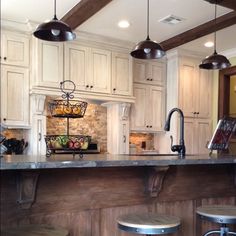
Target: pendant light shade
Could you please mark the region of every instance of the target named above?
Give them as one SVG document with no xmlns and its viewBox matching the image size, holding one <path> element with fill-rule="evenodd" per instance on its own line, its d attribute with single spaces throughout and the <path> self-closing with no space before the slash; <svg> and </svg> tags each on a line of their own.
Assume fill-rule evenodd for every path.
<svg viewBox="0 0 236 236">
<path fill-rule="evenodd" d="M 199 68 L 204 69 L 212 70 L 217 69 L 222 69 L 230 67 L 231 65 L 229 61 L 225 56 L 221 55 L 216 52 L 216 31 L 215 29 L 214 35 L 214 53 L 211 55 L 207 57 L 203 60 L 199 66 Z M 217 2 L 219 2 L 219 0 L 213 0 L 211 3 L 214 1 L 215 5 L 215 27 L 216 29 L 216 18 L 217 6 Z"/>
<path fill-rule="evenodd" d="M 65 23 L 57 19 L 56 14 L 56 0 L 54 0 L 54 17 L 51 21 L 44 23 L 40 24 L 37 28 L 33 34 L 34 34 L 34 36 L 42 40 L 51 41 L 70 41 L 75 39 L 76 37 L 75 33 L 73 33 L 70 27 Z"/>
<path fill-rule="evenodd" d="M 147 0 L 147 36 L 146 40 L 140 42 L 135 46 L 134 50 L 130 53 L 132 57 L 140 59 L 158 59 L 164 56 L 165 54 L 165 53 L 161 45 L 154 41 L 150 40 L 149 35 L 149 0 Z"/>
</svg>

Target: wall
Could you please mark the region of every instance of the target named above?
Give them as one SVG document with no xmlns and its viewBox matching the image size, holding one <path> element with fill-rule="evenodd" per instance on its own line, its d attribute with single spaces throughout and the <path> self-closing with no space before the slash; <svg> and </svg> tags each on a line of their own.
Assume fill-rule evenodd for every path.
<svg viewBox="0 0 236 236">
<path fill-rule="evenodd" d="M 81 135 L 88 135 L 92 137 L 92 141 L 94 142 L 98 142 L 100 146 L 101 150 L 101 152 L 106 152 L 107 150 L 107 108 L 99 105 L 92 104 L 88 104 L 88 106 L 85 114 L 83 118 L 75 119 L 70 119 L 70 132 L 68 132 L 72 135 L 80 134 Z M 48 115 L 46 124 L 47 135 L 55 135 L 66 134 L 67 120 L 62 118 L 55 118 Z M 48 114 L 49 115 L 49 111 L 47 111 Z"/>
</svg>

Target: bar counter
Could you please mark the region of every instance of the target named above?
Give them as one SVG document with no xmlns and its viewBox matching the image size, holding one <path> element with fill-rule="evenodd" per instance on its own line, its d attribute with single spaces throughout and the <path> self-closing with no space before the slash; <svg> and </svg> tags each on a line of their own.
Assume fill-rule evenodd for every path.
<svg viewBox="0 0 236 236">
<path fill-rule="evenodd" d="M 81 159 L 78 154 L 74 156 L 71 154 L 63 155 L 51 155 L 50 157 L 42 156 L 20 155 L 6 155 L 1 158 L 1 170 L 29 169 L 36 169 L 75 168 L 100 167 L 144 166 L 156 166 L 189 165 L 212 164 L 236 164 L 236 155 L 220 154 L 222 155 L 212 154 L 211 156 L 207 155 L 186 155 L 184 159 L 180 159 L 178 155 L 172 154 L 143 155 L 122 155 L 100 154 L 85 154 Z"/>
<path fill-rule="evenodd" d="M 181 227 L 176 236 L 200 236 L 209 229 L 215 228 L 217 225 L 203 222 L 196 217 L 196 207 L 208 204 L 221 204 L 236 205 L 236 155 L 190 155 L 181 160 L 178 156 L 170 155 L 112 155 L 104 154 L 94 155 L 87 154 L 81 159 L 77 154 L 73 159 L 73 155 L 53 155 L 47 159 L 45 156 L 7 155 L 1 158 L 1 182 L 0 186 L 1 216 L 0 228 L 7 228 L 19 225 L 35 225 L 46 224 L 67 229 L 70 236 L 130 236 L 130 234 L 119 231 L 117 227 L 116 219 L 123 214 L 134 213 L 157 212 L 163 214 L 174 215 L 181 218 Z"/>
</svg>

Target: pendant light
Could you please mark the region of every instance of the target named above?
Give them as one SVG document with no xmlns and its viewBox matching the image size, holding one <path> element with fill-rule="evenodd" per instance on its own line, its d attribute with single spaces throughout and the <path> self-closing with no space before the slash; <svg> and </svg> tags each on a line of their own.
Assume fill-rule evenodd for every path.
<svg viewBox="0 0 236 236">
<path fill-rule="evenodd" d="M 56 0 L 54 0 L 54 16 L 52 20 L 46 23 L 43 23 L 39 25 L 34 33 L 33 32 L 34 36 L 42 40 L 53 41 L 67 41 L 74 40 L 76 37 L 75 33 L 73 33 L 70 27 L 65 23 L 57 19 L 56 12 Z"/>
<path fill-rule="evenodd" d="M 140 59 L 158 59 L 164 56 L 165 54 L 165 53 L 161 45 L 154 41 L 150 40 L 149 35 L 149 0 L 147 0 L 147 36 L 146 40 L 140 42 L 135 46 L 134 50 L 130 53 L 132 57 Z"/>
<path fill-rule="evenodd" d="M 216 69 L 223 69 L 231 66 L 230 62 L 229 61 L 225 56 L 218 54 L 217 55 L 216 48 L 216 24 L 217 6 L 217 2 L 221 1 L 219 0 L 214 0 L 215 6 L 215 24 L 214 41 L 214 53 L 211 55 L 207 57 L 203 60 L 199 66 L 199 68 L 204 69 L 209 69 L 207 70 Z"/>
</svg>

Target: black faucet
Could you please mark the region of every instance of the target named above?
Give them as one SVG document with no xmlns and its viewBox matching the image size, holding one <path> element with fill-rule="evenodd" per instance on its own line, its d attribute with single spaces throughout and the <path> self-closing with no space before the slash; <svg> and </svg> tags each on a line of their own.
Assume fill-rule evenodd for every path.
<svg viewBox="0 0 236 236">
<path fill-rule="evenodd" d="M 180 115 L 180 136 L 179 145 L 173 145 L 173 138 L 171 135 L 171 150 L 174 152 L 178 152 L 179 156 L 184 159 L 186 150 L 185 148 L 184 137 L 184 116 L 182 110 L 178 108 L 173 108 L 169 113 L 165 125 L 164 129 L 165 131 L 169 131 L 170 129 L 170 123 L 171 117 L 174 112 L 178 112 Z"/>
</svg>

